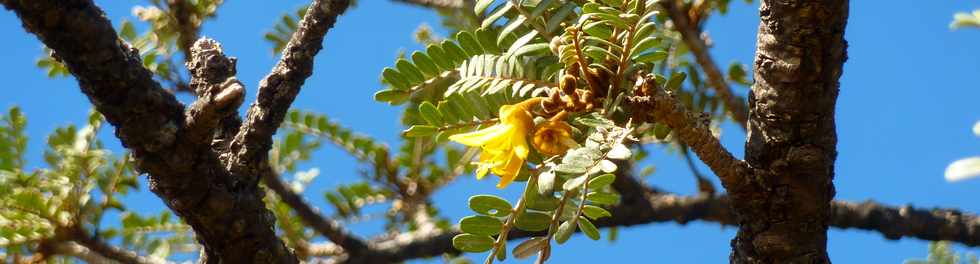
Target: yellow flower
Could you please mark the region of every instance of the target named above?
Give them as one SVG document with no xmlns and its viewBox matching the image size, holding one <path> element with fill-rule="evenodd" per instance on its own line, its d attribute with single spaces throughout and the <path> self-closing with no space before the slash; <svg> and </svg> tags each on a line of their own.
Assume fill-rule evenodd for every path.
<svg viewBox="0 0 980 264">
<path fill-rule="evenodd" d="M 571 137 L 571 126 L 562 120 L 566 115 L 564 110 L 549 120 L 539 124 L 535 129 L 532 139 L 533 146 L 542 154 L 549 156 L 559 155 L 563 154 L 569 149 L 578 145 Z"/>
<path fill-rule="evenodd" d="M 503 188 L 513 182 L 520 170 L 524 166 L 529 150 L 526 138 L 533 125 L 532 115 L 529 110 L 544 98 L 532 98 L 514 105 L 504 105 L 499 110 L 500 123 L 477 131 L 449 136 L 450 140 L 469 146 L 482 148 L 476 177 L 481 180 L 490 170 L 501 178 L 497 188 Z"/>
</svg>

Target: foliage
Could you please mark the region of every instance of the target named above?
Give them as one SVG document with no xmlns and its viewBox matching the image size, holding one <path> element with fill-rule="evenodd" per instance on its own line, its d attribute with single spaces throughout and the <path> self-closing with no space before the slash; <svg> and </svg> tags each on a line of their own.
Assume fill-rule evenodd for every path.
<svg viewBox="0 0 980 264">
<path fill-rule="evenodd" d="M 273 44 L 272 52 L 275 54 L 279 54 L 283 50 L 290 39 L 293 33 L 297 30 L 299 21 L 306 13 L 309 6 L 307 4 L 296 9 L 293 14 L 283 14 L 281 17 L 279 22 L 273 27 L 273 31 L 267 32 L 263 35 L 265 39 Z"/>
<path fill-rule="evenodd" d="M 949 242 L 941 241 L 939 242 L 934 242 L 930 243 L 928 257 L 924 260 L 909 260 L 905 261 L 905 264 L 978 264 L 980 262 L 975 255 L 969 254 L 963 256 L 953 251 Z"/>
<path fill-rule="evenodd" d="M 546 235 L 521 242 L 512 254 L 521 259 L 538 253 L 543 262 L 550 254 L 551 239 L 563 244 L 576 229 L 595 240 L 599 234 L 592 221 L 612 215 L 603 207 L 618 204 L 618 194 L 608 185 L 614 181 L 617 164 L 609 159 L 638 159 L 644 155 L 633 156 L 630 138 L 655 138 L 664 144 L 671 131 L 665 125 L 654 122 L 631 123 L 629 110 L 619 106 L 625 97 L 635 94 L 631 83 L 639 73 L 656 73 L 659 88 L 672 90 L 682 102 L 697 111 L 722 114 L 721 103 L 702 80 L 700 71 L 688 61 L 686 48 L 677 33 L 661 26 L 666 20 L 657 1 L 617 0 L 581 2 L 573 1 L 504 1 L 482 0 L 474 3 L 471 15 L 479 21 L 473 27 L 455 26 L 456 35 L 439 43 L 429 43 L 424 51 L 413 52 L 382 71 L 382 81 L 387 87 L 375 94 L 375 100 L 395 105 L 408 104 L 403 119 L 405 139 L 417 142 L 423 140 L 434 148 L 452 148 L 446 143 L 449 136 L 482 128 L 502 122 L 497 109 L 536 98 L 547 97 L 541 109 L 533 110 L 536 131 L 548 124 L 568 122 L 574 146 L 556 157 L 533 151 L 525 161 L 535 164 L 520 172 L 518 180 L 527 182 L 522 196 L 515 204 L 490 194 L 472 196 L 468 205 L 478 214 L 459 219 L 459 226 L 464 233 L 454 238 L 454 247 L 466 252 L 490 252 L 486 263 L 506 258 L 506 233 L 513 228 L 529 231 L 547 231 Z M 744 66 L 734 62 L 728 69 L 728 80 L 736 84 L 750 85 Z M 727 11 L 728 1 L 698 1 L 698 12 Z M 483 156 L 493 151 L 485 149 Z"/>
<path fill-rule="evenodd" d="M 48 148 L 44 152 L 45 169 L 25 170 L 24 157 L 27 139 L 23 133 L 26 126 L 26 119 L 17 107 L 13 107 L 2 118 L 3 122 L 0 127 L 0 192 L 7 194 L 0 198 L 0 246 L 5 250 L 0 255 L 5 259 L 19 254 L 26 255 L 41 243 L 59 243 L 70 242 L 73 238 L 60 235 L 71 230 L 87 230 L 85 235 L 109 239 L 121 238 L 123 247 L 157 259 L 165 259 L 174 252 L 195 250 L 186 226 L 172 219 L 169 211 L 157 216 L 141 216 L 129 210 L 123 202 L 128 194 L 138 188 L 137 174 L 127 156 L 116 156 L 104 148 L 97 135 L 103 123 L 101 115 L 92 110 L 86 126 L 79 128 L 72 125 L 56 129 L 47 139 Z M 120 218 L 121 226 L 103 226 L 105 216 Z"/>
<path fill-rule="evenodd" d="M 957 29 L 967 27 L 973 27 L 975 28 L 980 27 L 980 10 L 975 10 L 969 13 L 965 12 L 960 12 L 955 14 L 953 20 L 950 25 L 950 28 Z"/>
</svg>

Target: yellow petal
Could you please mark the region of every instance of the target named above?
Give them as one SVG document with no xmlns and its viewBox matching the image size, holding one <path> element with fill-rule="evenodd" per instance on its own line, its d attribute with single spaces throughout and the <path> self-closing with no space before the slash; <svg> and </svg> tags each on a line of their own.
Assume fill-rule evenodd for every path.
<svg viewBox="0 0 980 264">
<path fill-rule="evenodd" d="M 506 134 L 508 131 L 507 127 L 498 124 L 487 128 L 468 133 L 458 134 L 450 136 L 449 139 L 468 146 L 480 147 L 488 143 L 487 142 Z"/>
<path fill-rule="evenodd" d="M 494 173 L 499 175 L 501 177 L 501 181 L 498 183 L 497 188 L 504 188 L 515 180 L 520 170 L 524 164 L 524 160 L 520 158 L 516 155 L 510 155 L 509 159 L 504 166 L 499 166 L 494 168 Z"/>
</svg>

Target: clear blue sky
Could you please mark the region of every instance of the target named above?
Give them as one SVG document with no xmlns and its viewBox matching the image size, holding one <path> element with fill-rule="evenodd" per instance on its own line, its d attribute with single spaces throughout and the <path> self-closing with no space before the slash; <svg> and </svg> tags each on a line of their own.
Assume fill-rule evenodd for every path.
<svg viewBox="0 0 980 264">
<path fill-rule="evenodd" d="M 969 129 L 980 117 L 980 89 L 977 85 L 980 68 L 980 30 L 951 31 L 947 27 L 954 12 L 980 8 L 980 1 L 937 1 L 925 4 L 852 1 L 846 37 L 849 42 L 849 59 L 844 67 L 837 112 L 839 155 L 836 170 L 837 199 L 853 201 L 873 200 L 892 205 L 912 204 L 918 207 L 955 207 L 971 212 L 980 212 L 977 194 L 980 189 L 980 179 L 949 184 L 941 176 L 946 165 L 957 158 L 980 154 L 980 139 L 973 136 Z M 364 1 L 344 15 L 327 37 L 313 73 L 293 107 L 324 113 L 357 131 L 390 143 L 397 142 L 399 109 L 372 101 L 372 94 L 379 89 L 380 69 L 392 64 L 399 50 L 419 50 L 411 34 L 420 23 L 428 23 L 441 32 L 437 15 L 429 10 L 378 0 Z M 84 122 L 89 105 L 72 78 L 49 79 L 33 65 L 41 53 L 41 44 L 31 35 L 26 34 L 12 13 L 0 10 L 0 50 L 4 51 L 0 72 L 6 86 L 0 107 L 21 106 L 29 117 L 29 166 L 40 167 L 44 136 L 60 125 Z M 681 227 L 675 224 L 654 224 L 622 229 L 617 242 L 595 242 L 579 235 L 555 250 L 552 263 L 580 263 L 603 260 L 632 263 L 641 258 L 657 263 L 725 263 L 735 229 L 698 221 Z M 292 11 L 306 1 L 229 1 L 219 9 L 219 18 L 204 25 L 203 35 L 220 40 L 228 54 L 239 57 L 239 76 L 253 96 L 258 82 L 276 62 L 262 36 L 281 14 Z M 891 241 L 874 232 L 830 229 L 829 253 L 836 263 L 898 263 L 907 258 L 925 256 L 928 243 L 913 239 Z M 729 15 L 713 17 L 707 28 L 716 46 L 711 51 L 719 64 L 726 65 L 734 60 L 751 66 L 758 23 L 757 5 L 734 1 Z M 328 209 L 321 192 L 340 183 L 355 182 L 357 165 L 337 149 L 328 145 L 304 168 L 319 167 L 323 173 L 305 194 L 320 208 Z M 670 191 L 686 194 L 694 193 L 692 177 L 680 157 L 657 150 L 649 161 L 659 169 L 647 181 Z M 497 192 L 492 181 L 477 182 L 468 176 L 438 193 L 434 198 L 444 214 L 454 221 L 469 213 L 463 201 L 471 194 Z M 115 24 L 124 18 L 134 20 L 129 9 L 143 1 L 99 1 Z M 144 192 L 130 197 L 128 202 L 141 212 L 158 212 L 164 205 L 143 187 Z M 740 157 L 744 135 L 735 125 L 724 125 L 723 143 Z M 352 228 L 362 236 L 380 231 L 379 223 L 355 223 Z M 101 136 L 118 154 L 122 149 L 108 130 Z M 507 197 L 515 197 L 516 191 L 508 191 Z"/>
</svg>

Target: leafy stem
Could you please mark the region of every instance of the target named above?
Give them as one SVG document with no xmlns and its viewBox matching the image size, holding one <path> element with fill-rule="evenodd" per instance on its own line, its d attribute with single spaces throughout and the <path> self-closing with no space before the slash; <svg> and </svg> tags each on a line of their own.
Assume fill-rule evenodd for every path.
<svg viewBox="0 0 980 264">
<path fill-rule="evenodd" d="M 526 9 L 524 9 L 520 2 L 524 2 L 521 0 L 510 0 L 511 3 L 518 12 L 523 16 L 527 18 L 527 23 L 532 27 L 545 39 L 550 40 L 552 37 L 545 29 L 543 26 L 533 22 L 536 21 Z"/>
<path fill-rule="evenodd" d="M 507 220 L 501 228 L 500 233 L 494 243 L 493 248 L 484 263 L 487 264 L 493 264 L 495 256 L 499 254 L 500 250 L 506 250 L 505 248 L 507 237 L 519 214 L 525 210 L 527 197 L 530 192 L 534 191 L 532 181 L 536 181 L 537 174 L 530 177 L 521 196 Z"/>
</svg>

